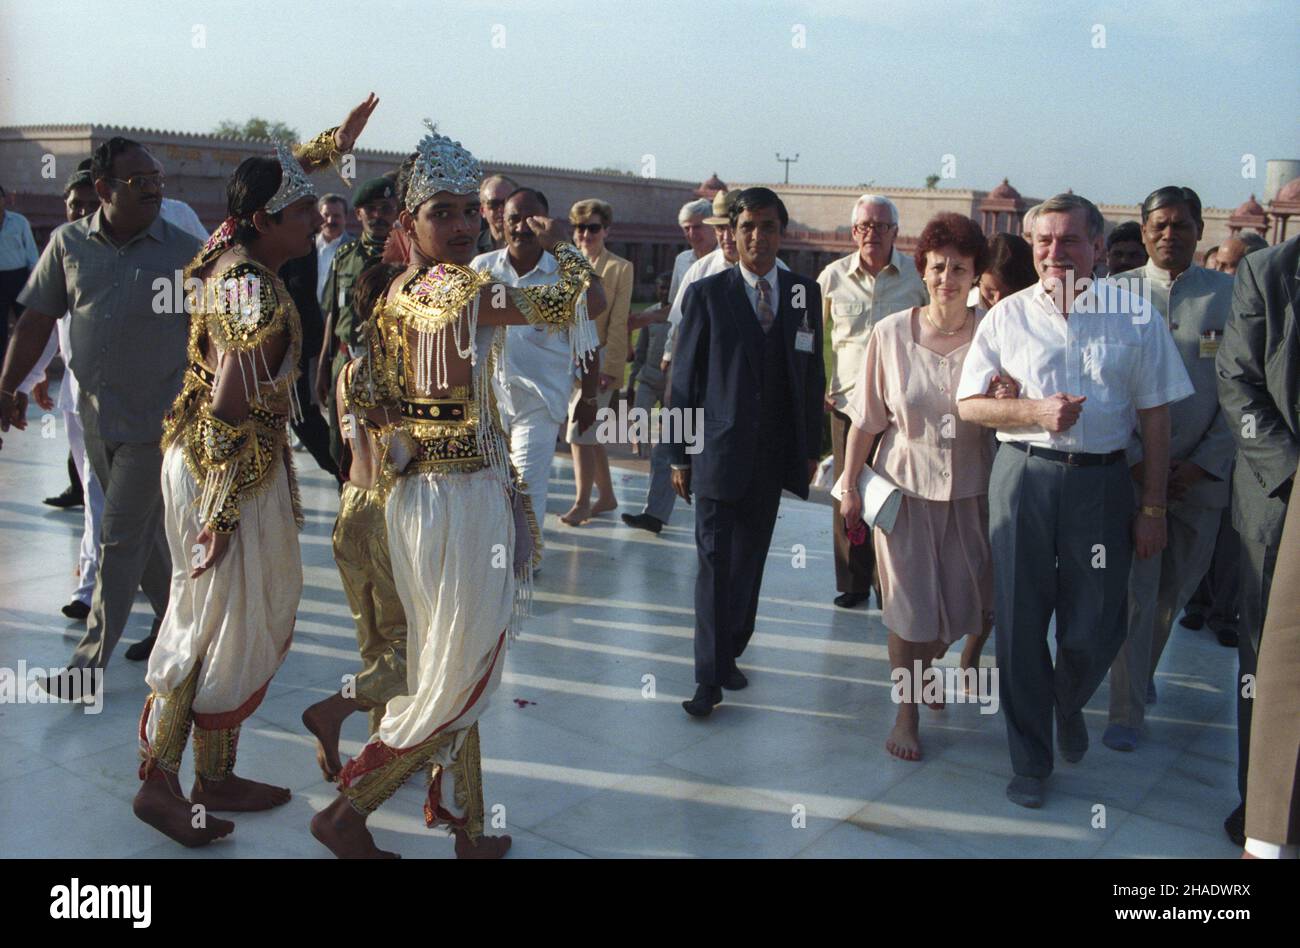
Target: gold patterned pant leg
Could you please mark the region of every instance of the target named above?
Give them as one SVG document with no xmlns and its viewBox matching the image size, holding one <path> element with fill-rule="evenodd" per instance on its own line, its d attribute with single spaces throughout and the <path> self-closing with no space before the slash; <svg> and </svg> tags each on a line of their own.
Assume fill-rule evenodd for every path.
<svg viewBox="0 0 1300 948">
<path fill-rule="evenodd" d="M 426 825 L 433 826 L 440 822 L 462 830 L 473 840 L 480 838 L 484 829 L 484 809 L 479 735 L 477 722 L 468 728 L 454 733 L 450 742 L 434 757 L 430 781 L 430 788 L 425 807 Z M 450 786 L 444 786 L 443 779 L 450 780 Z"/>
<path fill-rule="evenodd" d="M 140 773 L 142 780 L 154 766 L 174 775 L 178 772 L 183 754 L 192 726 L 192 704 L 196 693 L 199 668 L 197 663 L 177 689 L 168 695 L 153 693 L 146 699 L 140 725 L 140 751 L 141 761 Z M 150 737 L 149 728 L 151 720 L 155 722 Z"/>
<path fill-rule="evenodd" d="M 340 576 L 354 619 L 362 667 L 355 679 L 355 697 L 369 712 L 370 734 L 376 733 L 387 703 L 393 697 L 406 693 L 406 625 L 405 614 L 393 580 L 384 509 L 384 494 L 377 490 L 366 490 L 347 484 L 344 488 L 333 536 L 333 545 Z"/>
<path fill-rule="evenodd" d="M 193 744 L 194 748 L 194 760 L 196 776 L 205 781 L 220 781 L 230 776 L 234 771 L 240 727 L 236 727 L 211 730 L 195 727 Z"/>
<path fill-rule="evenodd" d="M 386 801 L 415 773 L 424 769 L 444 745 L 448 744 L 454 735 L 440 734 L 413 748 L 403 751 L 397 751 L 376 740 L 367 745 L 360 754 L 346 765 L 340 776 L 341 792 L 347 797 L 354 809 L 363 814 L 370 814 Z"/>
</svg>

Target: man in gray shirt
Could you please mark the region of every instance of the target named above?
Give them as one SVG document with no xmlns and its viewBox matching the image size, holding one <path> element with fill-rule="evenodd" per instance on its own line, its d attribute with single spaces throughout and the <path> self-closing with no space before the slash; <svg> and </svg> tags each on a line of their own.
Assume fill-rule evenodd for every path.
<svg viewBox="0 0 1300 948">
<path fill-rule="evenodd" d="M 26 398 L 15 390 L 42 352 L 58 317 L 71 319 L 72 360 L 70 367 L 80 386 L 79 400 L 87 457 L 105 491 L 100 567 L 86 632 L 69 663 L 72 668 L 104 668 L 127 622 L 137 588 L 143 588 L 160 622 L 168 601 L 171 565 L 162 527 L 160 438 L 163 418 L 180 389 L 186 362 L 189 319 L 181 298 L 181 273 L 200 248 L 200 240 L 159 217 L 164 181 L 161 165 L 138 143 L 116 136 L 96 149 L 91 169 L 101 208 L 93 214 L 56 230 L 18 299 L 27 308 L 8 349 L 0 379 L 0 430 L 25 426 Z M 82 677 L 68 676 L 48 686 L 56 692 Z M 127 657 L 147 658 L 148 644 Z"/>
<path fill-rule="evenodd" d="M 1140 235 L 1150 256 L 1144 266 L 1115 275 L 1113 280 L 1131 292 L 1147 294 L 1157 313 L 1163 315 L 1194 389 L 1192 395 L 1169 405 L 1171 435 L 1167 484 L 1167 545 L 1159 556 L 1133 559 L 1130 575 L 1127 636 L 1111 667 L 1109 717 L 1102 743 L 1117 751 L 1135 750 L 1144 721 L 1146 702 L 1155 698 L 1152 677 L 1168 639 L 1172 622 L 1190 598 L 1214 551 L 1222 512 L 1228 505 L 1235 444 L 1219 404 L 1215 361 L 1231 306 L 1232 278 L 1194 264 L 1195 247 L 1204 229 L 1200 198 L 1191 188 L 1168 186 L 1153 191 L 1143 202 Z M 1129 464 L 1141 464 L 1134 438 L 1130 443 Z M 1134 466 L 1135 481 L 1141 478 L 1142 470 Z"/>
</svg>

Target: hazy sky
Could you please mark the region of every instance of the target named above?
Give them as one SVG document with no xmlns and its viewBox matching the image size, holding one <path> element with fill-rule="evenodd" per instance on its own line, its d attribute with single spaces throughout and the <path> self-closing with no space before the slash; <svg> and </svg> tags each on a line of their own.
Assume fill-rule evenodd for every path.
<svg viewBox="0 0 1300 948">
<path fill-rule="evenodd" d="M 790 180 L 804 183 L 920 187 L 928 174 L 956 171 L 939 186 L 990 189 L 1006 175 L 1023 193 L 1044 196 L 1069 187 L 1098 201 L 1132 203 L 1163 183 L 1190 184 L 1208 205 L 1234 207 L 1253 191 L 1262 195 L 1266 158 L 1300 158 L 1300 20 L 1294 0 L 1165 0 L 1002 2 L 995 0 L 784 0 L 770 3 L 655 0 L 561 3 L 544 0 L 477 2 L 94 0 L 0 0 L 0 124 L 92 122 L 205 132 L 221 120 L 257 116 L 284 121 L 307 135 L 334 124 L 371 89 L 382 98 L 360 145 L 406 151 L 419 137 L 425 115 L 484 158 L 581 168 L 612 166 L 640 172 L 648 155 L 658 176 L 699 181 L 714 171 L 729 181 L 782 180 L 775 154 L 800 155 Z M 1242 179 L 1243 155 L 1256 156 L 1258 178 Z"/>
</svg>

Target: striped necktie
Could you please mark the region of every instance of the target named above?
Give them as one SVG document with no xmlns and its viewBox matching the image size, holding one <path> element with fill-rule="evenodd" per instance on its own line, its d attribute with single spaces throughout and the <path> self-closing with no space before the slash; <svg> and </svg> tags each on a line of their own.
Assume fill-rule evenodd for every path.
<svg viewBox="0 0 1300 948">
<path fill-rule="evenodd" d="M 760 277 L 757 282 L 757 299 L 756 310 L 760 325 L 765 334 L 769 331 L 775 320 L 775 314 L 771 304 L 771 291 L 766 279 Z"/>
</svg>

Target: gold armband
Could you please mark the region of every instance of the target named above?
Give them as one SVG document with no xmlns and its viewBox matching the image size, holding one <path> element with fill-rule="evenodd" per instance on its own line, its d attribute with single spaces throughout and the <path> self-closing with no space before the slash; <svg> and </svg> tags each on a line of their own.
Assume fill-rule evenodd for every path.
<svg viewBox="0 0 1300 948">
<path fill-rule="evenodd" d="M 578 301 L 589 285 L 595 271 L 582 254 L 571 244 L 561 242 L 552 252 L 557 259 L 559 278 L 556 284 L 510 289 L 515 305 L 530 323 L 554 329 L 566 329 L 573 325 Z"/>
<path fill-rule="evenodd" d="M 295 146 L 293 154 L 313 172 L 329 164 L 337 168 L 342 157 L 336 146 L 334 135 L 339 128 L 336 126 L 322 133 L 307 142 Z"/>
<path fill-rule="evenodd" d="M 197 478 L 201 489 L 198 507 L 198 519 L 214 533 L 231 533 L 238 527 L 240 493 L 249 472 L 245 467 L 256 467 L 244 462 L 255 461 L 257 441 L 255 428 L 251 417 L 236 425 L 229 424 L 206 411 L 198 421 L 195 457 L 201 478 Z"/>
<path fill-rule="evenodd" d="M 252 422 L 248 419 L 238 425 L 232 425 L 206 412 L 199 422 L 200 440 L 203 461 L 209 466 L 218 466 L 226 464 L 238 456 L 254 436 Z"/>
</svg>

